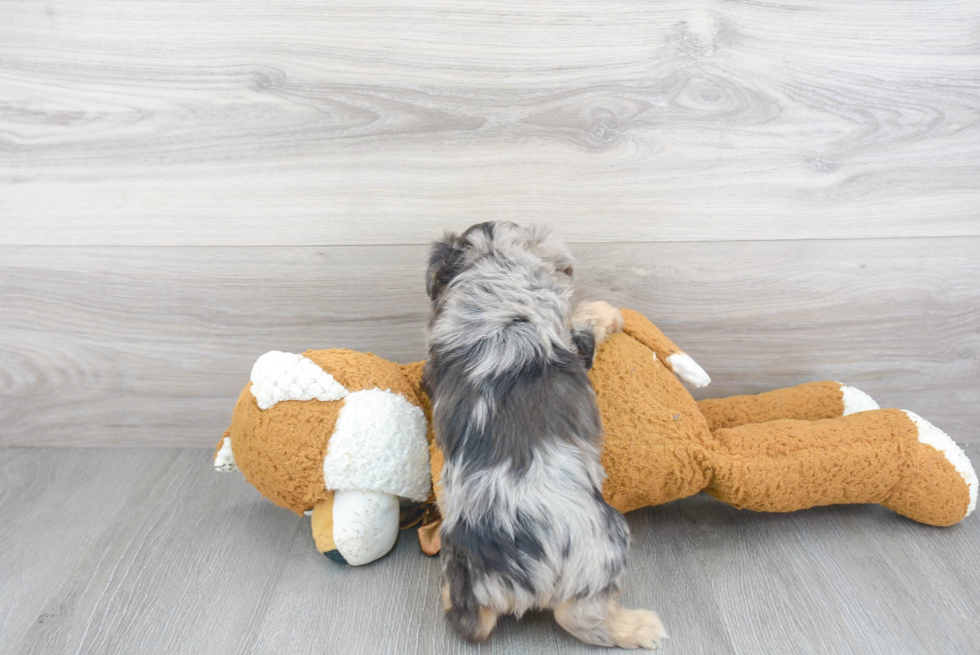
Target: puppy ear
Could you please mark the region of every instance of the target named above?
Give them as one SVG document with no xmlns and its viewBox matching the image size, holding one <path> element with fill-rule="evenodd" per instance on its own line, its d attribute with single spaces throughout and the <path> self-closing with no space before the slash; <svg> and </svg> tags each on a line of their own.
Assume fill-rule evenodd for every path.
<svg viewBox="0 0 980 655">
<path fill-rule="evenodd" d="M 448 231 L 440 240 L 435 242 L 432 247 L 426 277 L 426 285 L 428 294 L 431 300 L 435 301 L 445 287 L 461 269 L 464 250 L 464 239 Z"/>
</svg>

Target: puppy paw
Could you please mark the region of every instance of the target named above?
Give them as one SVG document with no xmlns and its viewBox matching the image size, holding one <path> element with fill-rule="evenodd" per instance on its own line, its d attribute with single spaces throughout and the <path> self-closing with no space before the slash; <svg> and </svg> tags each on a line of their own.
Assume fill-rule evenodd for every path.
<svg viewBox="0 0 980 655">
<path fill-rule="evenodd" d="M 611 334 L 622 330 L 624 323 L 623 316 L 619 309 L 603 301 L 587 301 L 579 304 L 572 316 L 572 324 L 574 329 L 586 329 L 592 331 L 596 346 L 605 341 Z"/>
<path fill-rule="evenodd" d="M 655 612 L 647 610 L 622 610 L 611 616 L 609 624 L 610 633 L 616 646 L 626 649 L 642 648 L 651 650 L 660 646 L 666 635 L 663 625 L 659 617 Z"/>
</svg>

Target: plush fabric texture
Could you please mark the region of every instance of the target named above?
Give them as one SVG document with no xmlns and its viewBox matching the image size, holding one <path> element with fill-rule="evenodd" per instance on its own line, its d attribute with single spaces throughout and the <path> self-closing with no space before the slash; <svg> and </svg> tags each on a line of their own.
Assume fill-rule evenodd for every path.
<svg viewBox="0 0 980 655">
<path fill-rule="evenodd" d="M 638 312 L 625 308 L 620 308 L 624 321 L 623 332 L 629 335 L 655 353 L 660 361 L 666 362 L 671 355 L 682 352 L 678 347 L 651 322 L 644 316 Z"/>
<path fill-rule="evenodd" d="M 326 553 L 336 549 L 333 533 L 333 494 L 331 491 L 327 498 L 317 503 L 312 510 L 311 519 L 311 525 L 312 533 L 314 538 L 315 546 L 320 553 Z"/>
<path fill-rule="evenodd" d="M 389 494 L 373 491 L 350 490 L 335 492 L 332 511 L 333 521 L 333 538 L 337 550 L 347 564 L 357 566 L 369 563 L 381 557 L 395 545 L 399 530 L 399 502 L 397 498 Z"/>
<path fill-rule="evenodd" d="M 977 478 L 971 462 L 949 437 L 917 415 L 896 409 L 872 409 L 845 416 L 844 386 L 837 382 L 816 382 L 750 396 L 695 401 L 670 368 L 670 356 L 683 352 L 643 315 L 623 309 L 624 327 L 598 346 L 590 374 L 604 426 L 603 464 L 608 476 L 602 492 L 609 503 L 621 512 L 678 499 L 703 491 L 740 508 L 780 512 L 836 503 L 878 503 L 914 520 L 933 525 L 950 525 L 966 517 L 976 504 Z M 371 354 L 338 349 L 306 352 L 284 368 L 305 395 L 307 378 L 328 392 L 322 376 L 302 363 L 298 381 L 289 369 L 301 361 L 311 361 L 346 393 L 338 400 L 290 400 L 292 381 L 270 386 L 284 397 L 262 411 L 248 384 L 239 397 L 230 426 L 215 451 L 215 467 L 226 471 L 237 465 L 248 481 L 273 502 L 299 513 L 313 509 L 313 531 L 319 547 L 336 546 L 338 524 L 354 560 L 379 557 L 378 544 L 391 539 L 392 522 L 384 518 L 398 513 L 393 495 L 437 501 L 443 458 L 433 439 L 430 402 L 422 386 L 423 361 L 399 366 Z M 348 486 L 369 487 L 378 499 L 371 507 L 351 503 L 342 521 L 336 513 L 334 489 L 346 493 Z M 848 411 L 875 406 L 872 399 L 852 393 Z M 378 521 L 363 523 L 363 514 L 376 504 Z M 439 514 L 433 510 L 425 534 L 434 535 Z M 356 530 L 363 528 L 379 536 L 363 541 Z M 340 437 L 331 462 L 331 441 L 339 432 Z M 430 550 L 438 549 L 438 540 L 429 539 Z"/>
<path fill-rule="evenodd" d="M 414 387 L 407 379 L 398 365 L 370 353 L 364 353 L 346 349 L 308 350 L 304 355 L 333 377 L 346 389 L 351 392 L 374 388 L 390 391 L 402 396 L 411 403 L 418 405 L 419 400 Z"/>
<path fill-rule="evenodd" d="M 442 452 L 435 443 L 432 416 L 431 402 L 423 387 L 422 380 L 425 362 L 419 361 L 399 366 L 406 378 L 406 379 L 415 391 L 426 418 L 427 424 L 427 438 L 429 445 L 430 473 L 432 484 L 432 488 L 427 503 L 435 503 L 438 491 L 436 487 L 439 482 L 444 462 Z"/>
<path fill-rule="evenodd" d="M 843 396 L 840 383 L 824 381 L 804 384 L 793 387 L 766 392 L 756 395 L 742 395 L 716 399 L 701 400 L 697 404 L 712 431 L 752 423 L 763 423 L 779 419 L 816 420 L 840 417 L 844 411 Z"/>
<path fill-rule="evenodd" d="M 234 460 L 233 452 L 231 448 L 230 438 L 226 436 L 222 440 L 217 447 L 214 460 L 214 468 L 218 471 L 237 471 L 239 470 Z"/>
<path fill-rule="evenodd" d="M 736 507 L 761 511 L 782 512 L 829 504 L 878 503 L 918 522 L 939 526 L 955 524 L 969 513 L 971 486 L 942 451 L 920 440 L 920 429 L 906 412 L 895 409 L 870 410 L 841 418 L 812 421 L 786 420 L 749 424 L 715 431 L 708 453 L 707 465 L 713 470 L 713 478 L 707 492 Z"/>
<path fill-rule="evenodd" d="M 329 496 L 329 490 L 325 487 L 322 468 L 328 442 L 343 402 L 295 401 L 280 402 L 266 410 L 261 410 L 250 390 L 247 386 L 241 394 L 226 435 L 230 437 L 237 465 L 248 482 L 274 503 L 301 514 Z"/>
<path fill-rule="evenodd" d="M 298 513 L 312 509 L 317 503 L 330 497 L 331 491 L 324 480 L 324 461 L 346 398 L 332 401 L 306 400 L 283 400 L 262 411 L 252 391 L 250 382 L 242 392 L 233 414 L 231 425 L 224 436 L 229 438 L 235 462 L 248 481 L 274 503 Z M 397 365 L 372 354 L 342 349 L 308 351 L 302 355 L 326 373 L 350 394 L 370 389 L 394 393 L 416 409 L 421 404 L 414 388 Z M 429 496 L 426 460 L 415 470 L 409 469 L 409 462 L 428 458 L 423 414 L 417 413 L 410 424 L 400 425 L 397 431 L 402 437 L 411 436 L 409 444 L 389 452 L 389 465 L 372 472 L 363 482 L 373 481 L 385 488 L 373 490 L 403 489 L 413 494 L 413 499 L 422 500 Z M 373 452 L 371 441 L 379 437 L 383 442 L 392 435 L 378 435 L 367 430 L 357 434 L 367 442 L 359 449 L 349 441 L 345 447 L 348 452 Z M 225 442 L 223 438 L 215 454 L 220 454 Z M 396 401 L 391 407 L 405 407 Z M 363 457 L 359 465 L 366 469 Z M 412 413 L 402 411 L 403 418 Z"/>
<path fill-rule="evenodd" d="M 949 462 L 960 476 L 965 480 L 969 488 L 969 503 L 966 514 L 972 513 L 976 508 L 978 497 L 978 482 L 977 475 L 964 451 L 944 432 L 913 412 L 906 410 L 902 410 L 916 426 L 918 430 L 918 442 L 930 446 L 943 455 Z"/>
<path fill-rule="evenodd" d="M 713 477 L 707 492 L 726 502 L 740 508 L 768 511 L 789 511 L 818 505 L 869 502 L 884 503 L 906 474 L 914 471 L 918 446 L 918 431 L 901 411 L 885 409 L 857 414 L 844 418 L 817 420 L 778 420 L 715 430 L 708 452 Z"/>
<path fill-rule="evenodd" d="M 250 377 L 252 383 L 251 391 L 261 409 L 267 409 L 278 402 L 289 400 L 315 400 L 326 401 L 337 400 L 347 395 L 347 390 L 315 363 L 302 355 L 277 351 L 270 351 L 259 358 L 254 365 Z"/>
<path fill-rule="evenodd" d="M 376 388 L 354 392 L 345 397 L 330 439 L 323 465 L 323 480 L 327 488 L 337 490 L 353 489 L 379 491 L 420 502 L 425 500 L 430 492 L 429 451 L 426 439 L 427 423 L 422 409 L 406 400 L 403 396 Z"/>
<path fill-rule="evenodd" d="M 709 477 L 698 457 L 704 441 L 710 436 L 707 425 L 691 396 L 661 360 L 653 357 L 649 348 L 627 333 L 615 333 L 598 349 L 589 377 L 596 392 L 605 438 L 602 462 L 608 476 L 602 494 L 612 506 L 622 512 L 665 502 L 697 493 L 705 487 Z"/>
<path fill-rule="evenodd" d="M 431 445 L 434 441 L 434 432 L 432 427 L 431 412 L 432 412 L 431 401 L 427 394 L 424 390 L 422 380 L 425 361 L 419 361 L 399 366 L 406 380 L 414 391 L 420 406 L 425 414 L 427 422 L 427 440 Z"/>
<path fill-rule="evenodd" d="M 709 375 L 686 353 L 680 352 L 669 356 L 667 359 L 667 364 L 676 375 L 686 383 L 696 388 L 702 388 L 710 384 L 711 380 Z"/>
<path fill-rule="evenodd" d="M 842 415 L 846 416 L 855 413 L 881 408 L 876 401 L 863 391 L 847 385 L 840 385 L 844 410 Z"/>
<path fill-rule="evenodd" d="M 911 519 L 931 525 L 949 525 L 963 519 L 975 505 L 977 478 L 967 457 L 940 431 L 923 433 L 906 411 L 877 409 L 844 416 L 843 385 L 828 380 L 754 395 L 695 401 L 670 370 L 668 357 L 681 351 L 642 315 L 624 308 L 625 327 L 598 347 L 589 376 L 596 393 L 605 434 L 603 464 L 608 475 L 602 494 L 621 513 L 682 498 L 704 490 L 733 506 L 760 511 L 786 512 L 821 505 L 848 503 L 879 503 Z M 442 465 L 442 455 L 433 442 L 429 459 L 437 498 Z M 869 407 L 876 406 L 870 398 L 863 401 Z"/>
</svg>

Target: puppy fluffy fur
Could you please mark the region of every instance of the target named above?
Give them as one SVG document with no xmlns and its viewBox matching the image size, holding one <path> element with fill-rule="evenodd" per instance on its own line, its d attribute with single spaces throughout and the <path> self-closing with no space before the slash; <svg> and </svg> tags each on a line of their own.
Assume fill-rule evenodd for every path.
<svg viewBox="0 0 980 655">
<path fill-rule="evenodd" d="M 479 641 L 490 635 L 499 614 L 521 614 L 531 608 L 554 608 L 557 622 L 581 640 L 596 645 L 654 648 L 665 634 L 656 613 L 643 610 L 624 610 L 616 602 L 628 547 L 628 529 L 624 519 L 602 499 L 601 488 L 605 474 L 600 463 L 601 426 L 595 398 L 586 374 L 596 344 L 623 325 L 618 311 L 604 303 L 587 303 L 571 316 L 572 258 L 563 243 L 547 228 L 527 229 L 505 221 L 475 225 L 459 236 L 448 234 L 433 246 L 427 277 L 428 292 L 433 302 L 425 383 L 432 399 L 436 438 L 444 453 L 441 542 L 444 605 L 449 622 L 466 640 Z"/>
</svg>

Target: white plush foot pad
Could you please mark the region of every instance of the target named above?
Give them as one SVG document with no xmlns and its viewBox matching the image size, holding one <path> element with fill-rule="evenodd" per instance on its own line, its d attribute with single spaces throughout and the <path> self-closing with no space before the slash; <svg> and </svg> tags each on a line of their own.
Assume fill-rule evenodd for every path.
<svg viewBox="0 0 980 655">
<path fill-rule="evenodd" d="M 225 472 L 239 471 L 234 458 L 229 437 L 225 437 L 220 448 L 215 457 L 214 462 L 214 468 L 216 471 Z"/>
<path fill-rule="evenodd" d="M 335 491 L 333 509 L 333 533 L 335 546 L 349 565 L 356 566 L 366 564 L 379 558 L 391 550 L 397 539 L 399 528 L 399 501 L 397 497 L 382 492 L 350 490 L 348 491 Z"/>
<path fill-rule="evenodd" d="M 844 410 L 842 416 L 846 416 L 865 411 L 881 409 L 878 403 L 866 393 L 856 388 L 841 383 L 840 391 L 841 390 L 843 397 Z"/>
<path fill-rule="evenodd" d="M 919 434 L 918 439 L 920 443 L 929 445 L 941 452 L 968 484 L 970 500 L 966 516 L 969 516 L 976 507 L 978 495 L 978 479 L 975 471 L 969 459 L 961 448 L 944 432 L 913 412 L 902 409 L 917 426 Z"/>
</svg>

